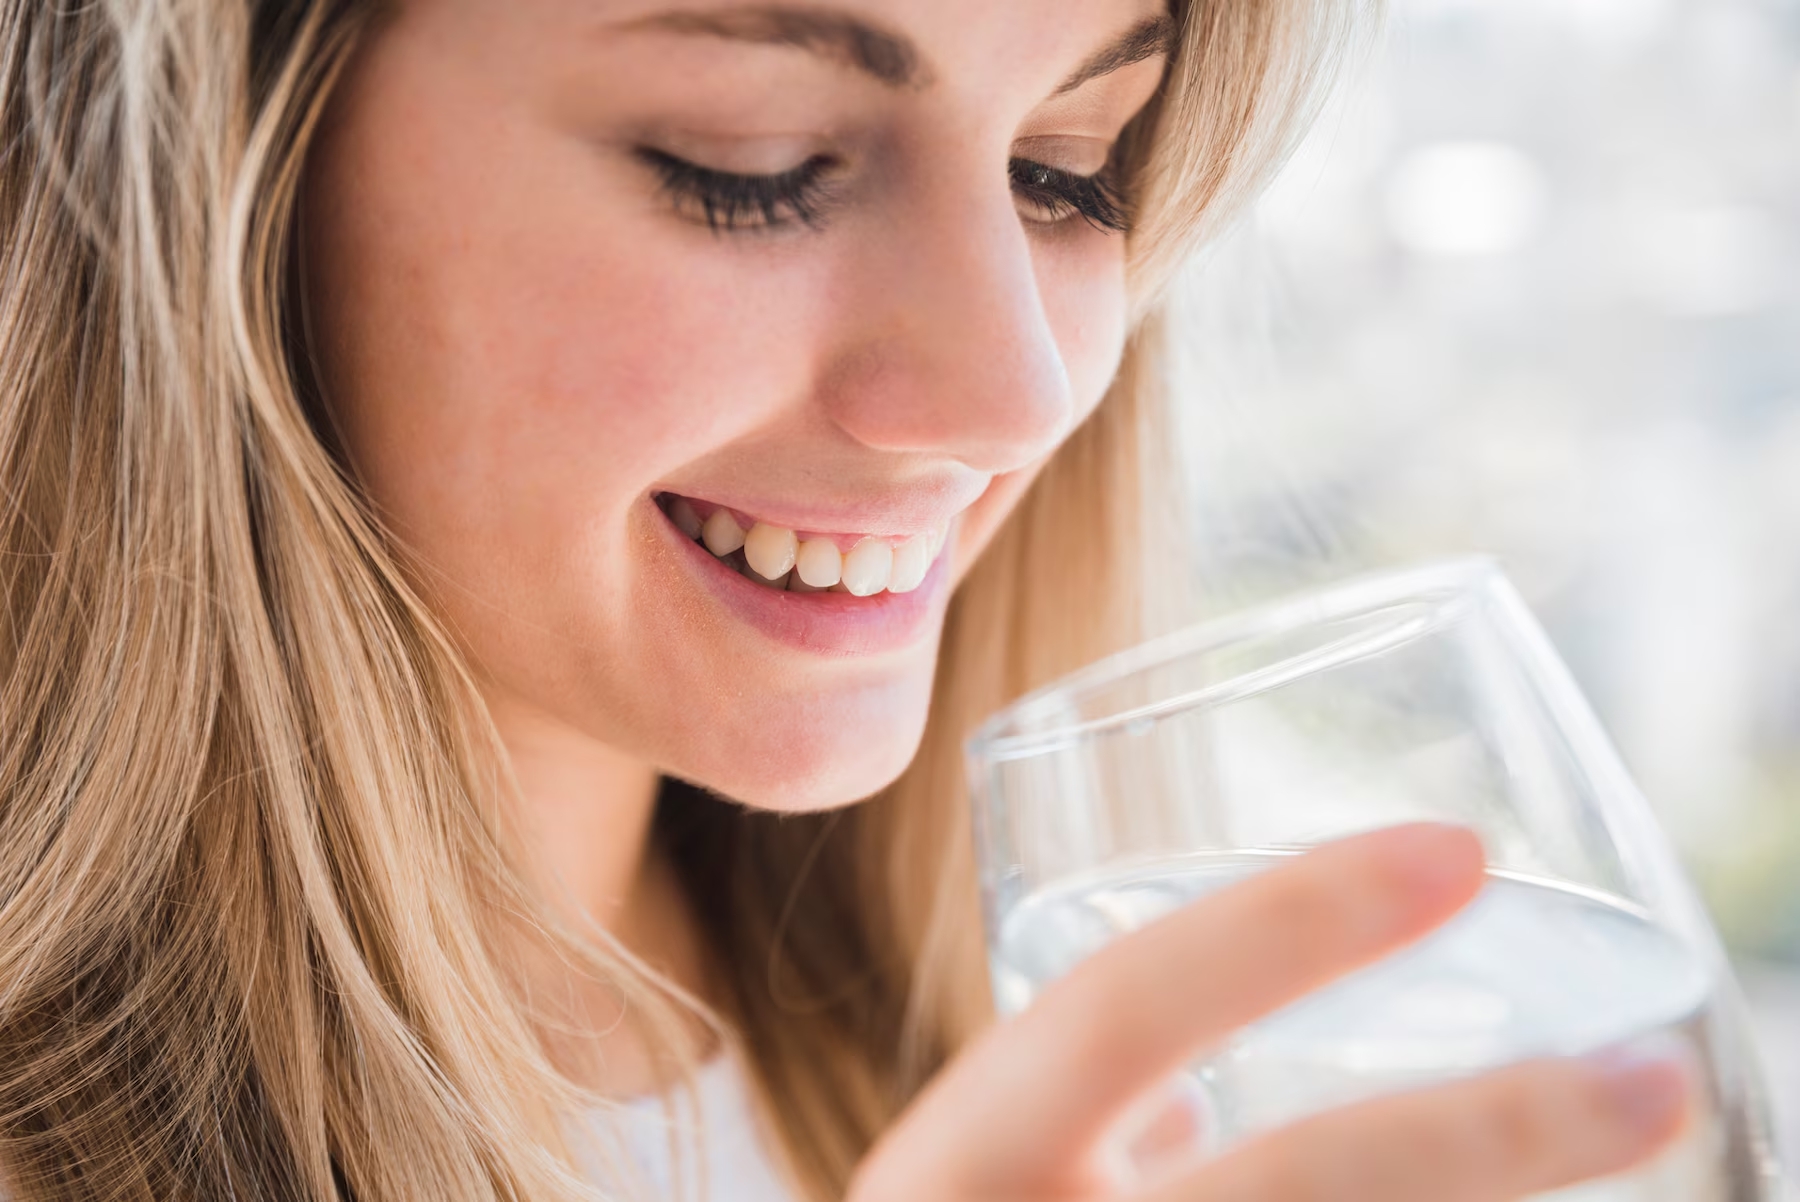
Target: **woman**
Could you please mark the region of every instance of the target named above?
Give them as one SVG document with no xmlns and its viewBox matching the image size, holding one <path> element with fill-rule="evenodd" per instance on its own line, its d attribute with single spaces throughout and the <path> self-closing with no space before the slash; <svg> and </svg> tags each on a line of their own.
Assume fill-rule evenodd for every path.
<svg viewBox="0 0 1800 1202">
<path fill-rule="evenodd" d="M 81 5 L 4 5 L 0 462 L 5 484 L 0 785 L 0 1157 L 9 1198 L 430 1200 L 612 1198 L 661 1174 L 716 1198 L 1007 1199 L 1503 1199 L 1622 1168 L 1655 1152 L 1683 1123 L 1682 1070 L 1665 1062 L 1549 1062 L 1324 1117 L 1205 1164 L 1122 1156 L 1115 1126 L 1200 1045 L 1441 922 L 1479 885 L 1479 849 L 1459 831 L 1412 827 L 1332 847 L 1119 943 L 1072 974 L 1020 1020 L 991 1028 L 955 764 L 969 724 L 1023 689 L 1142 634 L 1145 569 L 1173 558 L 1155 516 L 1157 290 L 1181 255 L 1235 206 L 1278 154 L 1359 17 L 1351 0 L 844 0 L 793 7 L 742 0 L 119 0 Z M 698 1077 L 709 1118 L 658 1162 L 642 1118 Z"/>
</svg>

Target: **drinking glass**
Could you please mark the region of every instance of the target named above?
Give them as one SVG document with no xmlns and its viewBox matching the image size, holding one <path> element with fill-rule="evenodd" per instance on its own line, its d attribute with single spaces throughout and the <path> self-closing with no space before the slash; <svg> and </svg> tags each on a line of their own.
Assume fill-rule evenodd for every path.
<svg viewBox="0 0 1800 1202">
<path fill-rule="evenodd" d="M 1738 994 L 1714 931 L 1646 805 L 1581 694 L 1521 599 L 1490 560 L 1459 560 L 1363 577 L 1189 629 L 1100 662 L 1018 702 L 986 723 L 968 745 L 993 987 L 1002 1014 L 1022 1010 L 1040 989 L 1104 944 L 1176 908 L 1326 841 L 1415 819 L 1461 823 L 1480 833 L 1489 855 L 1488 881 L 1472 905 L 1424 941 L 1265 1018 L 1209 1053 L 1185 1075 L 1211 1151 L 1327 1107 L 1546 1055 L 1576 1055 L 1649 1041 L 1682 1044 L 1700 1071 L 1697 1119 L 1678 1145 L 1644 1170 L 1545 1196 L 1563 1202 L 1772 1202 L 1783 1195 L 1759 1077 Z"/>
</svg>

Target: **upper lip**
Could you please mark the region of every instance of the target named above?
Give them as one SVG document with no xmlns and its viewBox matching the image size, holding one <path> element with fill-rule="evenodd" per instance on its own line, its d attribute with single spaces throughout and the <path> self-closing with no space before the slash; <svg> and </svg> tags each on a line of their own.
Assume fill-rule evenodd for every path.
<svg viewBox="0 0 1800 1202">
<path fill-rule="evenodd" d="M 977 487 L 960 486 L 889 493 L 877 501 L 865 496 L 853 502 L 825 505 L 746 495 L 729 491 L 709 491 L 704 487 L 660 486 L 652 490 L 652 495 L 668 494 L 729 509 L 738 516 L 799 532 L 827 535 L 863 535 L 903 539 L 942 527 L 977 500 L 988 484 L 984 477 Z"/>
</svg>

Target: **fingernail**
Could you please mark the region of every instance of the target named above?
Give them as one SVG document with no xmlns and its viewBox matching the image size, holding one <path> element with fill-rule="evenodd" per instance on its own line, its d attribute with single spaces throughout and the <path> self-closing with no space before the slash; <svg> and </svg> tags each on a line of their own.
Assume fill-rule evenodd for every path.
<svg viewBox="0 0 1800 1202">
<path fill-rule="evenodd" d="M 1687 1106 L 1689 1075 L 1683 1058 L 1675 1055 L 1616 1049 L 1591 1058 L 1613 1113 L 1633 1129 L 1646 1135 L 1662 1133 L 1680 1118 Z"/>
</svg>

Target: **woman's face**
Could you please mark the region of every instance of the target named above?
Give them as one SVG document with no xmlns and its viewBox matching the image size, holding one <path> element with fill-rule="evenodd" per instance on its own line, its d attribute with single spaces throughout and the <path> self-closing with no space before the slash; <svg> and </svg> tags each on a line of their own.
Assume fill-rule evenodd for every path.
<svg viewBox="0 0 1800 1202">
<path fill-rule="evenodd" d="M 557 725 L 751 804 L 792 810 L 842 803 L 878 790 L 906 765 L 922 731 L 947 595 L 1042 463 L 1098 403 L 1124 341 L 1123 244 L 1099 172 L 1118 133 L 1157 88 L 1168 34 L 1161 0 L 841 0 L 795 7 L 701 0 L 403 0 L 373 31 L 338 88 L 308 168 L 302 245 L 315 350 L 347 452 L 379 513 L 415 554 L 421 586 L 470 654 L 497 710 Z"/>
</svg>

